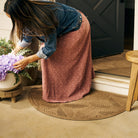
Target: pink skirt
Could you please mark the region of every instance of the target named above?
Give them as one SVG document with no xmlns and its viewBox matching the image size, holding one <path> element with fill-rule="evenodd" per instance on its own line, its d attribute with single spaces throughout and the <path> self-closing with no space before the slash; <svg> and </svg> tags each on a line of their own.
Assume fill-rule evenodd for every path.
<svg viewBox="0 0 138 138">
<path fill-rule="evenodd" d="M 90 26 L 88 21 L 86 17 L 81 12 L 82 16 L 82 22 L 81 26 L 79 30 L 70 32 L 59 38 L 58 37 L 57 44 L 57 49 L 55 53 L 47 59 L 42 59 L 41 61 L 42 73 L 42 87 L 43 91 L 42 96 L 43 100 L 47 101 L 48 102 L 67 102 L 77 100 L 82 98 L 82 97 L 90 92 L 92 78 L 94 77 L 94 73 L 92 65 L 91 46 L 91 39 Z"/>
</svg>

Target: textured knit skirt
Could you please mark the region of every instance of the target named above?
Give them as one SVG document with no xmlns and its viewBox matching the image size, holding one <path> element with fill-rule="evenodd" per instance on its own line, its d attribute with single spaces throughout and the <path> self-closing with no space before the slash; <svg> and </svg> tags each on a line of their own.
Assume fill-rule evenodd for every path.
<svg viewBox="0 0 138 138">
<path fill-rule="evenodd" d="M 92 78 L 94 77 L 94 73 L 92 65 L 91 46 L 91 38 L 90 25 L 86 17 L 81 12 L 82 16 L 82 22 L 81 26 L 79 30 L 70 32 L 59 38 L 58 37 L 57 44 L 57 48 L 55 53 L 47 59 L 41 59 L 42 75 L 42 91 L 43 89 L 42 96 L 43 100 L 44 100 L 48 102 L 68 102 L 80 99 L 84 96 L 90 92 Z"/>
</svg>

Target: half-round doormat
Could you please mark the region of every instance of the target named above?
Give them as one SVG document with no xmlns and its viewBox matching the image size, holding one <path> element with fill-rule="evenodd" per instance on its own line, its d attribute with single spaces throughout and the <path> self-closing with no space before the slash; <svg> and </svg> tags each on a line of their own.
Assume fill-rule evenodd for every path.
<svg viewBox="0 0 138 138">
<path fill-rule="evenodd" d="M 110 93 L 99 91 L 91 91 L 91 93 L 87 95 L 83 98 L 79 100 L 71 102 L 65 103 L 49 103 L 42 100 L 42 94 L 41 96 L 42 90 L 41 88 L 38 89 L 34 88 L 36 89 L 32 89 L 29 93 L 29 100 L 32 105 L 33 106 L 39 111 L 47 115 L 63 119 L 74 120 L 81 120 L 79 121 L 86 120 L 93 120 L 102 119 L 114 116 L 121 113 L 125 111 L 125 107 L 127 98 L 126 96 L 118 95 Z"/>
</svg>

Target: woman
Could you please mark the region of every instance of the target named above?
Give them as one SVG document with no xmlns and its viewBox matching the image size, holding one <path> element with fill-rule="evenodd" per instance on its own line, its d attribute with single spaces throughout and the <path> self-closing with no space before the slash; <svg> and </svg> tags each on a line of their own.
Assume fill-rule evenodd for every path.
<svg viewBox="0 0 138 138">
<path fill-rule="evenodd" d="M 30 45 L 33 37 L 37 38 L 43 43 L 43 47 L 35 54 L 27 57 L 14 64 L 15 68 L 21 70 L 25 68 L 27 64 L 41 59 L 42 75 L 43 99 L 48 102 L 67 102 L 77 100 L 81 98 L 85 95 L 90 92 L 91 84 L 91 79 L 94 75 L 92 66 L 91 53 L 91 45 L 90 26 L 88 21 L 86 17 L 80 12 L 74 8 L 68 6 L 60 3 L 31 1 L 27 0 L 8 0 L 5 4 L 4 10 L 11 19 L 13 24 L 13 27 L 11 33 L 12 38 L 15 30 L 15 25 L 17 25 L 17 31 L 20 41 L 14 51 L 15 53 L 19 50 Z"/>
</svg>

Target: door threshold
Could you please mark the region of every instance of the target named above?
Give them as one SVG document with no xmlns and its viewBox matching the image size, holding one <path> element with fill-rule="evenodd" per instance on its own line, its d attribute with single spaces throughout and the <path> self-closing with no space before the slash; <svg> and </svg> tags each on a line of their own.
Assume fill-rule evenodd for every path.
<svg viewBox="0 0 138 138">
<path fill-rule="evenodd" d="M 129 87 L 130 78 L 128 77 L 115 75 L 98 72 L 95 72 L 95 77 L 92 81 L 92 88 L 96 90 L 104 91 L 108 92 L 122 95 L 126 95 L 126 96 L 128 95 Z"/>
</svg>

